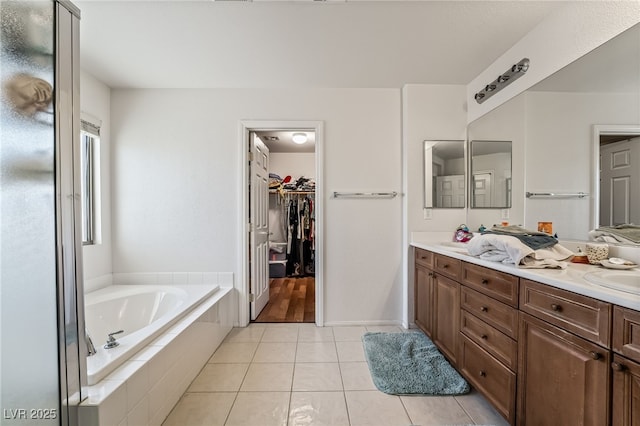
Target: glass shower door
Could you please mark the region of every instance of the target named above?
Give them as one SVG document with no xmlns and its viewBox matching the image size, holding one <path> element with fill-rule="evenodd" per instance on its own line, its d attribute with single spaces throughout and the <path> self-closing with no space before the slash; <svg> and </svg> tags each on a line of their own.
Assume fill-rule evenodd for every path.
<svg viewBox="0 0 640 426">
<path fill-rule="evenodd" d="M 41 425 L 68 424 L 66 414 L 60 412 L 63 400 L 67 398 L 66 372 L 59 374 L 65 360 L 66 336 L 59 332 L 58 323 L 65 330 L 64 314 L 58 309 L 60 297 L 59 263 L 60 227 L 56 211 L 56 142 L 58 113 L 55 106 L 56 56 L 57 52 L 55 26 L 57 1 L 12 1 L 0 0 L 1 25 L 0 30 L 0 252 L 0 408 L 0 423 L 4 425 L 36 424 Z M 77 333 L 69 338 L 77 340 Z"/>
</svg>

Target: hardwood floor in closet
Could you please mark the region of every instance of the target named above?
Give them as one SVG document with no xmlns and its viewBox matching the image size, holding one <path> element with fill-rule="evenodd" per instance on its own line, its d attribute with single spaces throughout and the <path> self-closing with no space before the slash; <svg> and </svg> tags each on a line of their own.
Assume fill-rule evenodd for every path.
<svg viewBox="0 0 640 426">
<path fill-rule="evenodd" d="M 300 278 L 274 278 L 270 280 L 270 298 L 268 303 L 258 317 L 254 322 L 260 323 L 268 322 L 315 323 L 315 277 L 302 277 Z"/>
</svg>

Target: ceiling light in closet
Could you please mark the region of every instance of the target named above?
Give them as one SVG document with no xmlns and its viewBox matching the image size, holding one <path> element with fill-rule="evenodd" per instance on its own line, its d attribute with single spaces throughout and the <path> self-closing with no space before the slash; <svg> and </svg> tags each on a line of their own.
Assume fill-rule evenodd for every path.
<svg viewBox="0 0 640 426">
<path fill-rule="evenodd" d="M 304 133 L 295 133 L 292 135 L 292 139 L 294 143 L 299 144 L 303 144 L 307 142 L 308 138 L 306 134 Z"/>
</svg>

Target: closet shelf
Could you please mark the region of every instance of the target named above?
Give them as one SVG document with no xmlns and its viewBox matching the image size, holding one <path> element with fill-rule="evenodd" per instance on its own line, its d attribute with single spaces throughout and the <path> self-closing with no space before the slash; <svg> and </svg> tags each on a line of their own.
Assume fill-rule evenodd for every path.
<svg viewBox="0 0 640 426">
<path fill-rule="evenodd" d="M 300 194 L 304 195 L 315 194 L 315 191 L 306 191 L 288 190 L 284 190 L 284 193 L 287 194 Z M 277 194 L 280 192 L 277 190 L 269 190 L 269 193 L 272 194 Z"/>
</svg>

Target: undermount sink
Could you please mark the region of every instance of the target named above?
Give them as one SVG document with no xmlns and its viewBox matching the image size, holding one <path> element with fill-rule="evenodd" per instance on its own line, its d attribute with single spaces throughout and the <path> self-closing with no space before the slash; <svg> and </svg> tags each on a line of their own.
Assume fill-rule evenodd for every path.
<svg viewBox="0 0 640 426">
<path fill-rule="evenodd" d="M 468 254 L 467 245 L 467 243 L 458 242 L 452 241 L 446 241 L 438 243 L 440 244 L 440 245 L 445 247 L 449 250 L 464 254 Z"/>
<path fill-rule="evenodd" d="M 634 294 L 640 294 L 640 271 L 636 269 L 632 270 L 622 271 L 605 270 L 588 273 L 584 275 L 584 279 L 594 284 Z"/>
</svg>

